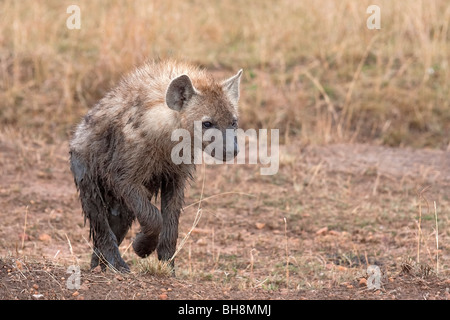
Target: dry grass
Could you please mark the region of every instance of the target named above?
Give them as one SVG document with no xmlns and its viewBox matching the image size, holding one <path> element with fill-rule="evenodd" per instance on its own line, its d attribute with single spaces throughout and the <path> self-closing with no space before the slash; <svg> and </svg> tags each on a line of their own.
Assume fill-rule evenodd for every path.
<svg viewBox="0 0 450 320">
<path fill-rule="evenodd" d="M 381 30 L 368 30 L 366 26 L 368 1 L 278 1 L 276 5 L 271 1 L 207 1 L 78 1 L 81 11 L 81 30 L 66 29 L 67 7 L 73 2 L 63 1 L 28 2 L 5 0 L 0 3 L 0 124 L 38 130 L 49 139 L 67 136 L 82 114 L 90 107 L 126 72 L 146 59 L 172 57 L 193 61 L 216 71 L 222 76 L 242 67 L 245 71 L 242 107 L 242 126 L 249 128 L 267 127 L 280 128 L 284 141 L 298 137 L 307 142 L 332 142 L 336 141 L 373 140 L 391 145 L 428 146 L 446 148 L 450 142 L 449 70 L 450 52 L 450 4 L 446 1 L 378 1 L 381 11 Z"/>
<path fill-rule="evenodd" d="M 154 255 L 148 257 L 144 259 L 140 259 L 136 262 L 137 272 L 141 274 L 148 274 L 163 277 L 170 277 L 172 274 L 172 268 L 169 262 L 165 261 L 160 261 Z"/>
</svg>

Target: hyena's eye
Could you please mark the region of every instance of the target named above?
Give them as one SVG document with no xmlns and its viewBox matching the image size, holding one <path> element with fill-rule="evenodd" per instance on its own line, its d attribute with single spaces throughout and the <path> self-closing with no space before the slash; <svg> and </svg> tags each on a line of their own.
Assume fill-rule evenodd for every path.
<svg viewBox="0 0 450 320">
<path fill-rule="evenodd" d="M 213 126 L 211 122 L 209 121 L 205 121 L 202 123 L 203 127 L 207 129 L 212 127 Z"/>
</svg>

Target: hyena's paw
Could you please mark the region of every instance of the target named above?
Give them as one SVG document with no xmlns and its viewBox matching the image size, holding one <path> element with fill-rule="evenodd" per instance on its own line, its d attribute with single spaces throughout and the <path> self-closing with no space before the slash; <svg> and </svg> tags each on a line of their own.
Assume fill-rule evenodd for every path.
<svg viewBox="0 0 450 320">
<path fill-rule="evenodd" d="M 122 273 L 129 273 L 130 271 L 130 269 L 126 262 L 119 256 L 117 259 L 113 259 L 113 261 L 109 261 L 109 262 L 108 266 L 112 266 L 113 269 L 118 271 Z"/>
<path fill-rule="evenodd" d="M 126 273 L 130 272 L 130 268 L 121 257 L 120 254 L 115 253 L 111 253 L 105 252 L 103 255 L 99 250 L 95 249 L 91 259 L 91 269 L 96 268 L 100 264 L 102 271 L 106 271 L 107 267 L 111 268 L 120 272 Z"/>
<path fill-rule="evenodd" d="M 138 233 L 133 243 L 133 248 L 135 252 L 139 257 L 144 258 L 146 257 L 154 251 L 158 245 L 159 235 L 149 236 L 146 235 L 142 233 Z"/>
</svg>

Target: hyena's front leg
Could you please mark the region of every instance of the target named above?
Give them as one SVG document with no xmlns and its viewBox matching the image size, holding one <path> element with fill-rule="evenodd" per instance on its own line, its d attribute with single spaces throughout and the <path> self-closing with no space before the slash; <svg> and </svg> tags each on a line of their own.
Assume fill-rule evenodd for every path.
<svg viewBox="0 0 450 320">
<path fill-rule="evenodd" d="M 184 183 L 174 180 L 163 181 L 161 188 L 161 206 L 163 221 L 163 225 L 157 250 L 159 260 L 163 260 L 167 261 L 171 259 L 175 253 L 178 235 L 178 226 L 180 213 L 184 202 Z M 174 268 L 174 261 L 172 258 L 171 263 L 172 268 Z"/>
<path fill-rule="evenodd" d="M 124 199 L 129 209 L 134 212 L 134 214 L 138 221 L 141 227 L 141 231 L 137 234 L 133 244 L 133 248 L 137 255 L 143 258 L 147 256 L 155 250 L 158 244 L 159 235 L 161 231 L 163 223 L 160 211 L 150 202 L 148 193 L 143 186 L 141 187 L 127 187 L 123 193 Z"/>
</svg>

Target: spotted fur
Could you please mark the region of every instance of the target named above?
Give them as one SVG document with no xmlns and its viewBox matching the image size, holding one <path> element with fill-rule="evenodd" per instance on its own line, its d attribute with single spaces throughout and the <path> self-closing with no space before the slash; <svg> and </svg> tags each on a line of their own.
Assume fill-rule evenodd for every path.
<svg viewBox="0 0 450 320">
<path fill-rule="evenodd" d="M 206 117 L 214 122 L 214 126 L 224 131 L 238 118 L 237 105 L 239 97 L 239 82 L 242 71 L 233 77 L 220 83 L 215 81 L 206 71 L 190 64 L 169 60 L 157 62 L 148 62 L 128 75 L 84 116 L 77 128 L 70 143 L 70 165 L 79 194 L 84 218 L 89 221 L 90 233 L 94 247 L 91 263 L 92 269 L 100 264 L 104 268 L 108 265 L 122 271 L 128 271 L 130 267 L 122 260 L 118 247 L 135 219 L 142 227 L 133 242 L 134 251 L 141 257 L 146 257 L 156 249 L 159 260 L 169 260 L 175 252 L 178 233 L 178 220 L 184 201 L 185 182 L 193 177 L 194 164 L 174 164 L 171 160 L 171 150 L 177 142 L 170 141 L 172 130 L 183 128 L 193 134 L 193 123 Z M 161 198 L 161 209 L 157 208 L 152 202 L 160 194 Z"/>
</svg>

